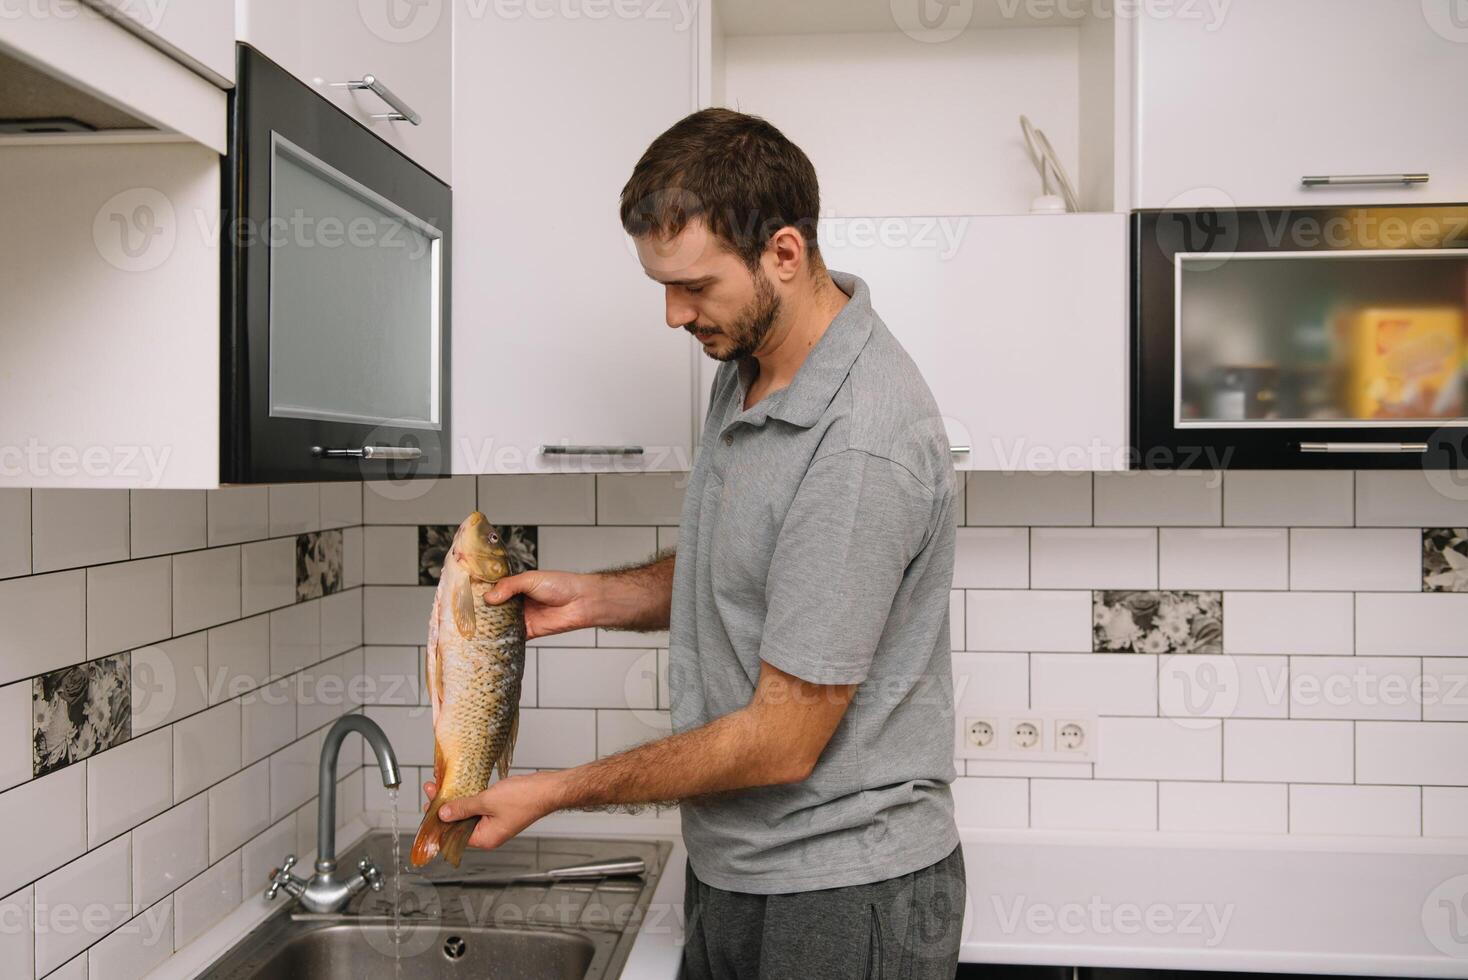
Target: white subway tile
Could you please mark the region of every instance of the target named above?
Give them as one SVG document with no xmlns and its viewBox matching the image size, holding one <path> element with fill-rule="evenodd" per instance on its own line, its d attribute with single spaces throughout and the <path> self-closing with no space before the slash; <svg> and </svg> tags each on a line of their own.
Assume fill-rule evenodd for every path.
<svg viewBox="0 0 1468 980">
<path fill-rule="evenodd" d="M 570 527 L 546 526 L 539 529 L 539 568 L 580 572 L 599 571 L 614 566 L 644 562 L 656 551 L 656 530 L 652 527 Z"/>
<path fill-rule="evenodd" d="M 1269 592 L 1226 592 L 1223 598 L 1224 629 L 1223 638 L 1225 652 L 1235 654 L 1305 654 L 1318 655 L 1349 654 L 1353 648 L 1354 612 L 1352 596 L 1339 593 Z"/>
<path fill-rule="evenodd" d="M 130 495 L 131 519 L 131 557 L 138 558 L 207 547 L 207 492 L 200 490 L 133 490 Z"/>
<path fill-rule="evenodd" d="M 1090 651 L 1092 639 L 1091 593 L 1087 591 L 999 590 L 978 590 L 968 592 L 966 618 L 967 645 L 974 650 L 1007 651 L 1052 651 L 1057 652 Z"/>
<path fill-rule="evenodd" d="M 271 871 L 281 866 L 285 857 L 295 851 L 295 820 L 293 815 L 272 824 L 268 829 L 245 844 L 241 849 L 242 877 L 243 894 L 248 897 L 263 891 L 269 880 Z"/>
<path fill-rule="evenodd" d="M 270 821 L 278 820 L 307 801 L 317 793 L 322 739 L 321 734 L 313 734 L 300 739 L 271 756 L 268 761 L 269 777 Z"/>
<path fill-rule="evenodd" d="M 591 475 L 567 474 L 513 474 L 478 476 L 478 507 L 492 522 L 513 525 L 575 524 L 593 524 L 596 520 L 596 477 Z"/>
<path fill-rule="evenodd" d="M 1061 588 L 1149 589 L 1157 587 L 1158 573 L 1157 531 L 1153 528 L 1036 528 L 1030 531 L 1031 567 L 1031 585 L 1036 588 Z"/>
<path fill-rule="evenodd" d="M 77 570 L 0 581 L 0 646 L 0 683 L 25 678 L 86 660 L 86 628 L 85 571 Z"/>
<path fill-rule="evenodd" d="M 962 650 L 965 646 L 965 595 L 962 589 L 955 589 L 950 592 L 949 613 L 950 648 L 954 651 Z"/>
<path fill-rule="evenodd" d="M 418 820 L 422 819 L 424 797 L 421 784 L 433 777 L 432 767 L 416 768 L 402 772 L 402 783 L 394 801 L 389 792 L 376 777 L 364 781 L 364 808 L 367 812 L 386 814 L 395 810 L 400 814 L 411 814 Z M 497 778 L 497 772 L 492 778 Z"/>
<path fill-rule="evenodd" d="M 272 794 L 270 763 L 262 760 L 210 788 L 207 793 L 208 815 L 209 861 L 218 861 L 270 826 L 270 803 Z"/>
<path fill-rule="evenodd" d="M 87 568 L 87 649 L 89 658 L 96 658 L 169 637 L 172 631 L 171 612 L 171 559 L 167 556 Z"/>
<path fill-rule="evenodd" d="M 1413 469 L 1409 470 L 1357 470 L 1355 479 L 1356 495 L 1355 523 L 1360 526 L 1438 527 L 1468 525 L 1468 497 L 1458 493 L 1444 493 L 1438 488 L 1442 473 Z"/>
<path fill-rule="evenodd" d="M 199 632 L 173 640 L 134 649 L 130 654 L 132 731 L 135 736 L 199 711 L 208 705 L 208 649 L 207 634 Z"/>
<path fill-rule="evenodd" d="M 373 776 L 372 781 L 380 784 L 380 774 L 375 768 L 371 770 L 360 768 L 337 781 L 336 812 L 336 829 L 339 831 L 353 820 L 362 816 L 364 812 L 364 789 L 367 772 L 371 772 Z M 408 792 L 412 793 L 412 787 L 408 787 Z"/>
<path fill-rule="evenodd" d="M 400 763 L 404 765 L 429 766 L 434 765 L 434 736 L 431 710 L 426 706 L 369 706 L 363 712 L 381 727 L 393 746 Z M 528 742 L 525 713 L 523 711 L 516 745 L 523 746 Z M 592 712 L 584 712 L 589 717 Z"/>
<path fill-rule="evenodd" d="M 364 700 L 366 704 L 409 705 L 425 704 L 423 656 L 417 647 L 364 647 Z"/>
<path fill-rule="evenodd" d="M 669 634 L 667 630 L 643 632 L 614 629 L 603 629 L 599 628 L 595 630 L 596 646 L 607 648 L 645 648 L 667 647 L 669 643 Z M 557 645 L 552 643 L 546 645 Z"/>
<path fill-rule="evenodd" d="M 1030 707 L 1029 674 L 1029 655 L 1023 653 L 1001 652 L 990 653 L 954 652 L 951 656 L 956 714 L 978 713 L 995 709 L 1026 708 Z"/>
<path fill-rule="evenodd" d="M 86 980 L 140 980 L 157 968 L 173 954 L 174 918 L 173 900 L 169 898 L 148 909 L 115 930 L 88 950 Z"/>
<path fill-rule="evenodd" d="M 428 480 L 394 481 L 369 481 L 363 484 L 363 524 L 458 525 L 476 509 L 476 480 L 472 475 Z"/>
<path fill-rule="evenodd" d="M 1462 653 L 1464 649 L 1463 637 L 1468 633 L 1468 593 L 1357 593 L 1356 598 L 1356 654 L 1362 655 L 1451 656 Z"/>
<path fill-rule="evenodd" d="M 134 911 L 151 905 L 203 871 L 208 867 L 208 795 L 202 793 L 188 799 L 136 828 L 132 834 L 132 890 Z"/>
<path fill-rule="evenodd" d="M 36 489 L 32 493 L 33 570 L 37 573 L 124 560 L 129 557 L 129 492 L 124 490 Z"/>
<path fill-rule="evenodd" d="M 1155 830 L 1157 821 L 1157 783 L 1148 781 L 1042 779 L 1030 780 L 1030 826 L 1034 829 Z"/>
<path fill-rule="evenodd" d="M 1285 656 L 1250 656 L 1178 654 L 1161 658 L 1158 667 L 1158 697 L 1160 714 L 1186 724 L 1185 719 L 1238 718 L 1286 718 L 1289 712 L 1289 661 Z"/>
<path fill-rule="evenodd" d="M 1422 538 L 1418 529 L 1372 529 L 1356 528 L 1334 529 L 1301 528 L 1290 531 L 1290 587 L 1294 589 L 1351 591 L 1378 590 L 1420 591 L 1422 586 Z"/>
<path fill-rule="evenodd" d="M 1290 833 L 1302 834 L 1418 836 L 1421 828 L 1421 793 L 1419 787 L 1369 786 L 1291 785 L 1290 790 Z"/>
<path fill-rule="evenodd" d="M 1468 721 L 1468 657 L 1426 658 L 1422 660 L 1423 698 L 1423 719 L 1430 721 Z"/>
<path fill-rule="evenodd" d="M 0 791 L 32 778 L 32 734 L 33 686 L 31 681 L 22 681 L 0 687 Z"/>
<path fill-rule="evenodd" d="M 435 589 L 430 586 L 367 586 L 362 590 L 364 614 L 363 637 L 365 643 L 376 645 L 422 645 L 426 640 Z"/>
<path fill-rule="evenodd" d="M 29 886 L 0 899 L 0 914 L 5 922 L 11 924 L 9 928 L 0 929 L 0 964 L 4 965 L 9 973 L 20 980 L 27 980 L 34 976 L 34 911 L 33 888 Z"/>
<path fill-rule="evenodd" d="M 318 832 L 318 802 L 314 797 L 293 814 L 295 828 L 295 846 L 292 851 L 298 855 L 313 855 L 316 848 Z"/>
<path fill-rule="evenodd" d="M 116 747 L 87 759 L 87 821 L 89 846 L 93 847 L 128 830 L 166 810 L 173 803 L 172 786 L 172 736 L 167 730 L 148 733 L 129 740 Z"/>
<path fill-rule="evenodd" d="M 538 702 L 540 707 L 637 708 L 655 710 L 657 697 L 656 682 L 656 650 L 620 649 L 571 649 L 542 647 L 536 652 L 540 671 Z"/>
<path fill-rule="evenodd" d="M 239 699 L 242 729 L 242 764 L 249 765 L 290 743 L 298 734 L 297 722 L 296 677 L 286 677 L 242 695 Z"/>
<path fill-rule="evenodd" d="M 667 737 L 671 734 L 670 712 L 646 710 L 630 710 L 598 709 L 596 715 L 597 758 L 603 758 L 634 746 Z M 514 760 L 523 764 L 523 760 Z"/>
<path fill-rule="evenodd" d="M 95 849 L 35 883 L 37 918 L 35 962 L 37 975 L 46 975 L 126 921 L 131 913 L 131 866 L 129 837 L 124 836 Z"/>
<path fill-rule="evenodd" d="M 1421 716 L 1421 662 L 1415 658 L 1350 656 L 1342 657 L 1312 657 L 1291 657 L 1290 718 L 1386 719 L 1418 720 Z"/>
<path fill-rule="evenodd" d="M 202 874 L 185 884 L 174 893 L 175 913 L 175 947 L 181 949 L 240 905 L 242 900 L 241 883 L 241 864 L 239 852 L 233 852 Z"/>
<path fill-rule="evenodd" d="M 1229 470 L 1224 473 L 1223 498 L 1223 522 L 1228 525 L 1263 527 L 1268 526 L 1349 526 L 1353 523 L 1354 503 L 1354 486 L 1351 471 L 1265 470 Z"/>
<path fill-rule="evenodd" d="M 667 549 L 676 549 L 678 542 L 680 528 L 676 526 L 671 527 L 661 527 L 657 528 L 657 546 L 660 551 Z"/>
<path fill-rule="evenodd" d="M 219 488 L 207 492 L 208 546 L 214 547 L 266 538 L 269 532 L 268 486 Z"/>
<path fill-rule="evenodd" d="M 0 793 L 0 823 L 10 840 L 27 842 L 25 847 L 8 847 L 0 856 L 0 894 L 7 894 L 78 856 L 86 850 L 86 782 L 84 765 L 75 764 Z"/>
<path fill-rule="evenodd" d="M 1245 720 L 1224 720 L 1224 779 L 1231 781 L 1305 782 L 1353 782 L 1352 722 L 1329 720 Z"/>
<path fill-rule="evenodd" d="M 364 582 L 374 585 L 417 585 L 419 570 L 419 528 L 414 525 L 385 525 L 363 527 L 363 552 Z"/>
<path fill-rule="evenodd" d="M 363 546 L 363 527 L 349 527 L 343 530 L 343 564 L 342 589 L 352 589 L 364 584 Z"/>
<path fill-rule="evenodd" d="M 324 597 L 321 601 L 321 657 L 326 658 L 360 647 L 363 640 L 362 628 L 363 622 L 363 590 L 358 588 Z"/>
<path fill-rule="evenodd" d="M 1288 531 L 1283 529 L 1204 528 L 1165 527 L 1160 529 L 1159 548 L 1160 554 L 1159 585 L 1165 589 L 1286 589 L 1289 581 Z"/>
<path fill-rule="evenodd" d="M 1055 472 L 1047 473 L 974 471 L 966 474 L 965 523 L 971 526 L 986 525 L 1017 526 L 1048 525 L 1087 525 L 1091 523 L 1092 481 L 1090 473 Z"/>
<path fill-rule="evenodd" d="M 1030 656 L 1030 705 L 1037 710 L 1084 709 L 1092 713 L 1114 715 L 1156 715 L 1158 707 L 1157 676 L 1157 657 L 1153 655 L 1126 653 L 1075 653 L 1063 654 L 1035 653 Z"/>
<path fill-rule="evenodd" d="M 593 647 L 597 645 L 598 634 L 603 631 L 593 628 L 583 628 L 531 639 L 526 642 L 529 647 L 542 647 L 546 646 L 563 647 Z"/>
<path fill-rule="evenodd" d="M 273 611 L 269 614 L 271 641 L 270 664 L 272 676 L 283 676 L 315 663 L 321 658 L 321 614 L 320 600 L 312 600 Z"/>
<path fill-rule="evenodd" d="M 241 613 L 241 558 L 239 545 L 173 555 L 173 631 L 177 635 L 240 618 Z"/>
<path fill-rule="evenodd" d="M 953 583 L 954 588 L 1026 588 L 1029 584 L 1029 530 L 1023 527 L 958 528 Z"/>
<path fill-rule="evenodd" d="M 361 524 L 363 517 L 363 490 L 361 482 L 355 481 L 325 483 L 319 484 L 320 504 L 320 528 L 325 529 L 341 528 Z"/>
<path fill-rule="evenodd" d="M 26 489 L 0 488 L 0 578 L 4 578 L 31 574 L 31 491 Z"/>
<path fill-rule="evenodd" d="M 363 674 L 364 666 L 362 649 L 337 656 L 307 668 L 298 675 L 298 727 L 301 734 L 325 726 L 344 714 L 360 706 L 360 679 Z"/>
<path fill-rule="evenodd" d="M 1169 718 L 1135 718 L 1101 717 L 1098 722 L 1100 730 L 1095 772 L 1096 779 L 1197 779 L 1216 780 L 1222 777 L 1222 723 L 1206 727 Z"/>
<path fill-rule="evenodd" d="M 241 547 L 242 585 L 241 614 L 245 616 L 291 604 L 296 599 L 296 539 L 292 536 L 248 543 Z"/>
<path fill-rule="evenodd" d="M 173 755 L 174 798 L 181 800 L 198 792 L 239 770 L 241 763 L 241 711 L 239 701 L 227 701 L 174 724 L 170 729 L 174 740 Z"/>
<path fill-rule="evenodd" d="M 83 952 L 78 954 L 73 958 L 47 975 L 43 980 L 88 980 L 87 972 L 88 968 L 88 952 Z"/>
<path fill-rule="evenodd" d="M 1422 790 L 1423 819 L 1422 834 L 1427 837 L 1468 837 L 1468 788 L 1425 786 Z"/>
<path fill-rule="evenodd" d="M 688 480 L 688 473 L 604 474 L 596 476 L 597 523 L 601 525 L 676 525 L 680 522 L 684 493 Z"/>
<path fill-rule="evenodd" d="M 1157 526 L 1162 525 L 1216 525 L 1221 522 L 1222 502 L 1222 480 L 1219 472 L 1194 470 L 1164 471 L 1139 470 L 1120 472 L 1096 473 L 1094 479 L 1094 524 L 1099 525 Z"/>
<path fill-rule="evenodd" d="M 1456 722 L 1361 721 L 1356 723 L 1356 782 L 1366 784 L 1431 785 L 1468 786 L 1468 725 Z"/>
<path fill-rule="evenodd" d="M 270 635 L 268 615 L 262 614 L 208 630 L 209 700 L 211 704 L 235 697 L 264 683 L 270 674 Z"/>
<path fill-rule="evenodd" d="M 529 768 L 567 768 L 596 759 L 597 712 L 593 710 L 546 708 L 525 708 L 520 711 L 519 733 L 513 761 L 517 766 Z"/>
<path fill-rule="evenodd" d="M 960 829 L 995 829 L 1026 828 L 1029 822 L 1029 793 L 1028 780 L 1021 778 L 985 778 L 961 776 L 952 781 L 951 790 L 954 799 L 955 821 Z"/>
<path fill-rule="evenodd" d="M 1034 762 L 1003 760 L 983 760 L 967 759 L 966 764 L 966 774 L 971 777 L 1000 778 L 1062 778 L 1091 780 L 1093 767 L 1089 762 Z"/>
<path fill-rule="evenodd" d="M 273 485 L 269 487 L 269 513 L 270 535 L 274 537 L 297 534 L 320 529 L 320 493 L 318 483 Z"/>
<path fill-rule="evenodd" d="M 1288 801 L 1286 785 L 1267 783 L 1163 782 L 1159 785 L 1159 830 L 1171 832 L 1204 833 L 1244 833 L 1281 834 L 1288 831 Z"/>
</svg>

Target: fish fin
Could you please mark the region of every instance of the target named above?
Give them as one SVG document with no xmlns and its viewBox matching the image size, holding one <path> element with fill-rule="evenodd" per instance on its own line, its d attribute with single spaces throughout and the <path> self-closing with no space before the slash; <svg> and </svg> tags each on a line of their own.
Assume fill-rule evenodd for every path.
<svg viewBox="0 0 1468 980">
<path fill-rule="evenodd" d="M 500 778 L 504 779 L 508 776 L 513 752 L 518 733 L 518 724 L 520 715 L 518 705 L 512 719 L 505 747 L 498 761 L 498 770 Z"/>
<path fill-rule="evenodd" d="M 475 614 L 472 581 L 465 575 L 454 585 L 451 600 L 453 604 L 452 609 L 456 627 L 461 635 L 466 639 L 472 639 L 476 631 Z"/>
<path fill-rule="evenodd" d="M 439 646 L 439 626 L 441 614 L 440 590 L 436 589 L 429 626 L 424 666 L 425 679 L 432 709 L 432 714 L 435 728 L 442 700 L 441 668 Z"/>
<path fill-rule="evenodd" d="M 446 767 L 446 761 L 441 747 L 435 734 L 434 745 L 434 781 L 436 786 L 442 786 L 443 784 Z"/>
<path fill-rule="evenodd" d="M 439 854 L 454 867 L 458 867 L 464 850 L 478 820 L 474 817 L 447 823 L 438 817 L 438 809 L 448 801 L 440 790 L 425 813 L 411 850 L 410 861 L 413 867 L 423 867 Z"/>
<path fill-rule="evenodd" d="M 460 865 L 462 855 L 478 822 L 478 818 L 471 818 L 457 821 L 449 825 L 443 835 L 442 854 L 445 860 L 457 869 Z"/>
</svg>

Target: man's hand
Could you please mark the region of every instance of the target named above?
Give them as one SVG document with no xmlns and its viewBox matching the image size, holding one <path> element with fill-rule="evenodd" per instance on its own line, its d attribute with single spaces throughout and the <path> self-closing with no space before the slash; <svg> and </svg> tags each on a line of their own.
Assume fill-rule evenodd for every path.
<svg viewBox="0 0 1468 980">
<path fill-rule="evenodd" d="M 536 570 L 505 577 L 483 591 L 486 602 L 500 604 L 517 595 L 524 595 L 527 640 L 595 625 L 592 608 L 593 576 L 574 573 Z"/>
<path fill-rule="evenodd" d="M 468 842 L 471 847 L 486 849 L 496 848 L 520 833 L 536 821 L 557 809 L 557 793 L 550 773 L 531 773 L 502 778 L 475 796 L 454 800 L 440 807 L 439 818 L 447 822 L 474 817 L 480 818 Z M 430 804 L 436 793 L 436 783 L 429 781 L 423 785 Z"/>
</svg>

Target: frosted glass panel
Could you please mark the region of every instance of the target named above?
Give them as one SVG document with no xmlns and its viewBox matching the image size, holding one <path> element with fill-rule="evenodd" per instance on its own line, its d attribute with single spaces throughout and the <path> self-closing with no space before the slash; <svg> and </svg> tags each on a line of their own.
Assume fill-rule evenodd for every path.
<svg viewBox="0 0 1468 980">
<path fill-rule="evenodd" d="M 273 197 L 270 235 L 270 412 L 272 416 L 346 420 L 434 428 L 438 427 L 440 318 L 440 233 L 277 136 L 273 156 Z"/>
<path fill-rule="evenodd" d="M 1416 250 L 1177 256 L 1178 423 L 1198 425 L 1311 421 L 1322 425 L 1393 424 L 1412 419 L 1430 424 L 1465 414 L 1465 325 L 1468 321 L 1468 250 Z"/>
</svg>

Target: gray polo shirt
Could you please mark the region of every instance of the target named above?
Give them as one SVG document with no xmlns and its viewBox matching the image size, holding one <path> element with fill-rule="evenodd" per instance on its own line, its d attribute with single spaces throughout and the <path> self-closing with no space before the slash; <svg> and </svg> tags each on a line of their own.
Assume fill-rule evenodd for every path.
<svg viewBox="0 0 1468 980">
<path fill-rule="evenodd" d="M 913 361 L 872 310 L 867 286 L 859 278 L 833 271 L 830 276 L 850 297 L 788 385 L 744 410 L 745 393 L 759 366 L 752 358 L 721 364 L 713 385 L 706 425 L 683 504 L 672 595 L 669 673 L 673 730 L 687 732 L 750 703 L 763 661 L 813 683 L 860 685 L 809 779 L 795 784 L 758 787 L 688 799 L 680 809 L 688 857 L 698 878 L 724 890 L 771 894 L 867 883 L 904 874 L 943 859 L 959 843 L 949 783 L 955 778 L 949 608 L 955 547 L 953 466 L 939 409 Z"/>
</svg>

